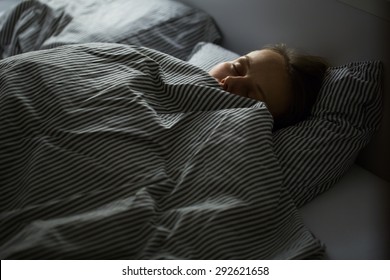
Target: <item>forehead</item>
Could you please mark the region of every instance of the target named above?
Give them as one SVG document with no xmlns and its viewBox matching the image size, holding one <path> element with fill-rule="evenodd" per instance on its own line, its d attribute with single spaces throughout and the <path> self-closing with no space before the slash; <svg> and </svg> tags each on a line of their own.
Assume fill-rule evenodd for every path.
<svg viewBox="0 0 390 280">
<path fill-rule="evenodd" d="M 289 83 L 289 77 L 288 72 L 286 68 L 286 63 L 284 57 L 280 54 L 271 50 L 260 50 L 258 51 L 254 51 L 245 56 L 248 61 L 249 65 L 250 72 L 256 82 L 262 84 L 267 84 L 263 86 L 274 88 L 281 86 L 285 89 L 285 85 Z"/>
<path fill-rule="evenodd" d="M 285 61 L 283 56 L 280 54 L 274 51 L 265 49 L 266 50 L 261 50 L 253 51 L 247 54 L 247 56 L 253 64 L 259 64 L 257 63 L 264 64 L 268 64 L 276 66 L 276 65 L 283 66 L 285 65 Z"/>
</svg>

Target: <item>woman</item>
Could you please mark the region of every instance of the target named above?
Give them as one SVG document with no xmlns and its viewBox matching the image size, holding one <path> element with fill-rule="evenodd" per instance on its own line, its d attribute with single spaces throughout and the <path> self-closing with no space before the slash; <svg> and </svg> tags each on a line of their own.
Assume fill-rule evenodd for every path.
<svg viewBox="0 0 390 280">
<path fill-rule="evenodd" d="M 209 74 L 216 79 L 224 90 L 242 96 L 259 100 L 264 102 L 274 118 L 276 129 L 297 123 L 307 117 L 320 89 L 328 65 L 325 60 L 319 57 L 300 54 L 284 45 L 273 45 L 250 53 L 235 60 L 219 64 L 210 70 Z"/>
</svg>

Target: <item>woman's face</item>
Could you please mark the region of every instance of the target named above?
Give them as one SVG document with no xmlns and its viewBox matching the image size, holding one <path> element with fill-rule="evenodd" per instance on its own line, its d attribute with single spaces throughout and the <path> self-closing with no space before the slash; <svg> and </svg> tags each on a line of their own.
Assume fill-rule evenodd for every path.
<svg viewBox="0 0 390 280">
<path fill-rule="evenodd" d="M 290 104 L 292 96 L 289 77 L 286 69 L 286 63 L 282 55 L 270 50 L 261 50 L 252 52 L 233 61 L 225 62 L 217 65 L 208 73 L 215 78 L 223 89 L 231 93 L 261 101 L 263 101 L 273 116 L 277 117 L 281 116 L 287 112 Z"/>
</svg>

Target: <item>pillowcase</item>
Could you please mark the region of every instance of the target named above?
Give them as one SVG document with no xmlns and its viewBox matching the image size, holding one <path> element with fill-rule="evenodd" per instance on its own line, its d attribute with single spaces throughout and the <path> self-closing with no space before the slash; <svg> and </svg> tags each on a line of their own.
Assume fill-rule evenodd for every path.
<svg viewBox="0 0 390 280">
<path fill-rule="evenodd" d="M 360 150 L 367 145 L 373 135 L 379 128 L 381 118 L 382 104 L 383 64 L 379 61 L 368 61 L 364 62 L 355 62 L 336 67 L 329 67 L 317 100 L 308 119 L 293 126 L 287 127 L 274 132 L 273 136 L 274 142 L 274 150 L 279 160 L 284 176 L 284 184 L 289 190 L 298 207 L 302 206 L 335 184 L 353 164 Z M 196 45 L 189 62 L 209 71 L 215 64 L 236 58 L 232 52 L 225 50 L 221 47 L 208 43 Z"/>
<path fill-rule="evenodd" d="M 212 43 L 200 42 L 194 48 L 188 59 L 188 62 L 208 72 L 216 65 L 220 63 L 228 61 L 233 60 L 241 56 L 237 54 L 222 47 Z"/>
<path fill-rule="evenodd" d="M 51 48 L 62 45 L 79 43 L 100 42 L 130 44 L 152 48 L 185 60 L 191 52 L 196 43 L 201 41 L 214 42 L 220 40 L 221 36 L 212 18 L 205 13 L 179 2 L 168 0 L 105 0 L 101 1 L 91 0 L 70 0 L 66 1 L 60 0 L 33 0 L 20 3 L 9 12 L 4 15 L 0 21 L 0 38 L 4 46 L 0 50 L 0 57 L 4 57 L 34 50 Z"/>
<path fill-rule="evenodd" d="M 308 119 L 293 126 L 284 128 L 274 133 L 274 148 L 280 162 L 285 178 L 285 182 L 298 206 L 302 206 L 333 185 L 353 164 L 360 150 L 367 145 L 373 135 L 379 128 L 381 119 L 382 101 L 383 66 L 380 61 L 353 62 L 339 67 L 331 67 L 328 71 L 316 102 Z"/>
</svg>

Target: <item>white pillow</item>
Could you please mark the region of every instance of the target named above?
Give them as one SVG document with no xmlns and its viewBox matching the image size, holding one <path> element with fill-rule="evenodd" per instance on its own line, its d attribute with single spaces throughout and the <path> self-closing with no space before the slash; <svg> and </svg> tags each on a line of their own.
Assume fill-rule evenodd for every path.
<svg viewBox="0 0 390 280">
<path fill-rule="evenodd" d="M 239 55 L 222 47 L 212 43 L 200 42 L 194 48 L 191 54 L 188 59 L 188 62 L 192 64 L 201 68 L 206 71 L 210 71 L 212 67 L 220 63 L 233 60 L 239 57 Z"/>
</svg>

